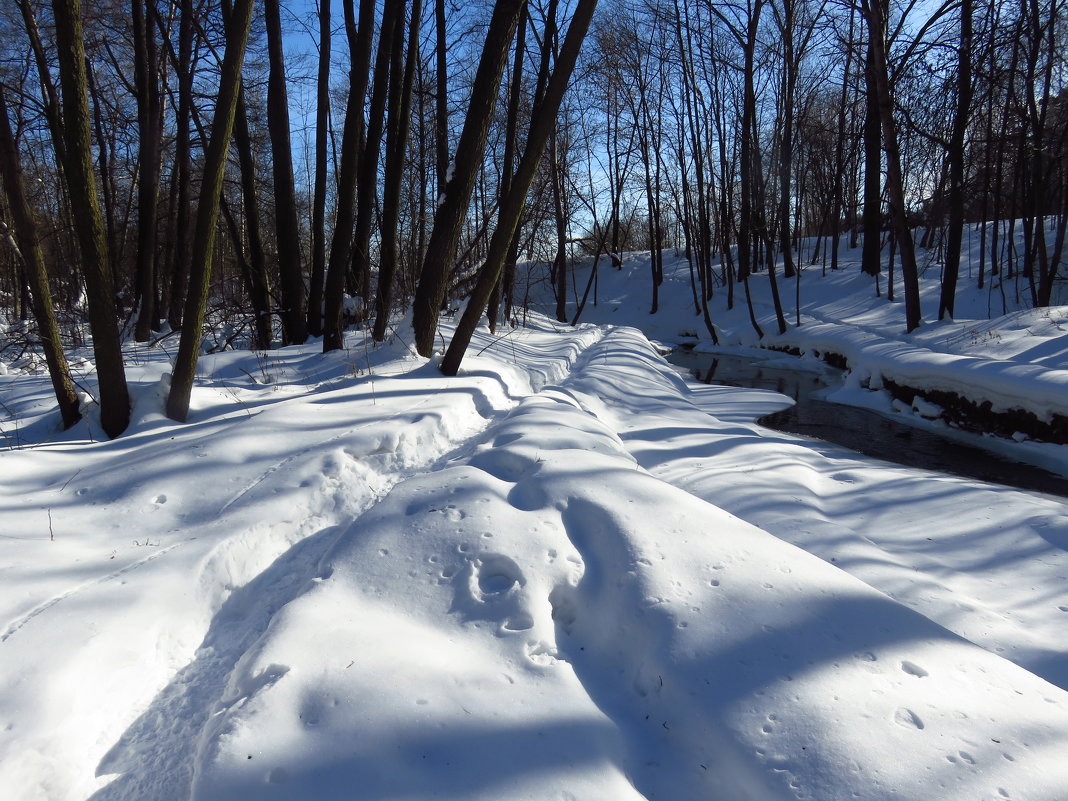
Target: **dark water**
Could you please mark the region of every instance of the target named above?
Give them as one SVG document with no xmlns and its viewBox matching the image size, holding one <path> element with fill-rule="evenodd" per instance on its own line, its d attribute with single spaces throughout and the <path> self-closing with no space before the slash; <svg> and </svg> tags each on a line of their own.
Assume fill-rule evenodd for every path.
<svg viewBox="0 0 1068 801">
<path fill-rule="evenodd" d="M 704 383 L 771 390 L 795 399 L 796 405 L 761 418 L 757 423 L 775 430 L 802 435 L 843 446 L 866 455 L 912 467 L 944 472 L 992 483 L 1068 497 L 1068 479 L 1034 466 L 1017 462 L 982 448 L 897 421 L 871 410 L 828 402 L 821 397 L 824 390 L 840 382 L 840 375 L 829 369 L 820 374 L 778 366 L 769 368 L 760 361 L 738 356 L 702 354 L 677 349 L 668 358 L 672 363 L 690 370 L 696 379 Z"/>
</svg>

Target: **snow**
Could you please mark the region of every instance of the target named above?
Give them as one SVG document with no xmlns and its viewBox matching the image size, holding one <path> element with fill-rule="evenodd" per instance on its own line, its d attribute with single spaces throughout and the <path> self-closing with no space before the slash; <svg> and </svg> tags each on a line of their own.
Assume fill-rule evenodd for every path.
<svg viewBox="0 0 1068 801">
<path fill-rule="evenodd" d="M 350 330 L 343 350 L 322 356 L 319 342 L 263 353 L 233 351 L 204 356 L 186 425 L 162 415 L 170 362 L 162 347 L 131 346 L 127 357 L 135 411 L 129 432 L 108 442 L 92 418 L 60 434 L 46 377 L 12 366 L 0 378 L 0 666 L 0 788 L 15 801 L 221 799 L 867 799 L 1061 799 L 1068 784 L 1068 644 L 1068 507 L 1062 499 L 890 464 L 757 425 L 756 418 L 791 402 L 775 393 L 693 383 L 664 361 L 657 346 L 701 335 L 683 260 L 669 259 L 659 314 L 648 315 L 648 257 L 627 255 L 622 272 L 601 266 L 597 300 L 574 330 L 532 313 L 525 328 L 478 332 L 458 377 L 446 378 L 407 347 L 406 325 L 384 346 Z M 837 275 L 810 268 L 802 283 L 802 327 L 766 339 L 814 354 L 829 350 L 850 357 L 853 373 L 836 395 L 927 426 L 943 426 L 936 405 L 920 399 L 896 414 L 884 391 L 865 389 L 861 378 L 900 377 L 1048 415 L 1066 413 L 1066 307 L 963 319 L 989 299 L 964 291 L 958 322 L 930 323 L 905 336 L 901 306 L 876 297 L 849 261 Z M 712 311 L 725 349 L 757 358 L 742 299 L 730 313 L 717 294 Z M 997 447 L 1022 458 L 1064 467 L 1063 446 L 1009 439 Z M 752 285 L 767 332 L 766 278 Z M 924 311 L 931 316 L 934 288 L 925 280 Z"/>
</svg>

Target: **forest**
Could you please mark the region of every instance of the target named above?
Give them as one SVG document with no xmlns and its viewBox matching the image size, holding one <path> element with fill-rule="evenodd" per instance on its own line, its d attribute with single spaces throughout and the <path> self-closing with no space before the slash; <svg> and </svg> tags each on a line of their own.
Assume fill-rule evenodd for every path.
<svg viewBox="0 0 1068 801">
<path fill-rule="evenodd" d="M 665 249 L 676 248 L 689 261 L 695 311 L 716 339 L 712 296 L 747 303 L 750 274 L 768 274 L 780 333 L 789 325 L 776 283 L 807 268 L 838 270 L 843 248 L 862 248 L 861 268 L 892 296 L 896 269 L 902 280 L 906 329 L 919 327 L 919 270 L 937 269 L 941 282 L 939 317 L 953 317 L 965 225 L 981 236 L 978 283 L 1022 277 L 1031 306 L 1056 304 L 1068 217 L 1068 110 L 1064 0 L 744 0 L 483 0 L 284 2 L 277 0 L 12 0 L 0 10 L 0 319 L 3 361 L 45 360 L 65 424 L 82 414 L 66 354 L 91 342 L 103 429 L 116 438 L 130 422 L 122 343 L 179 340 L 167 397 L 167 415 L 184 421 L 200 353 L 233 347 L 270 348 L 321 337 L 324 352 L 342 347 L 345 327 L 363 325 L 381 342 L 397 314 L 410 310 L 419 354 L 433 354 L 440 313 L 465 307 L 440 369 L 455 374 L 477 324 L 510 325 L 525 302 L 516 273 L 536 266 L 556 297 L 558 320 L 569 323 L 564 301 L 582 294 L 570 278 L 578 257 L 616 265 L 627 251 L 650 251 L 649 310 L 656 314 Z M 935 264 L 917 264 L 916 246 L 936 254 Z"/>
</svg>

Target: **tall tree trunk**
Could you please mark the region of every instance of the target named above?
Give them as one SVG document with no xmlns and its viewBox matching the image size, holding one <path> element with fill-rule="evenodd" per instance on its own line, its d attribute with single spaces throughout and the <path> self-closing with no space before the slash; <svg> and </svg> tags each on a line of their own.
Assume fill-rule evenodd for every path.
<svg viewBox="0 0 1068 801">
<path fill-rule="evenodd" d="M 155 0 L 132 0 L 134 51 L 134 76 L 138 112 L 139 158 L 136 290 L 138 301 L 138 314 L 134 338 L 141 343 L 149 340 L 153 329 L 157 328 L 157 215 L 162 154 L 162 96 L 159 73 L 159 62 L 156 40 Z"/>
<path fill-rule="evenodd" d="M 960 0 L 960 37 L 958 55 L 957 100 L 952 133 L 948 154 L 950 187 L 949 196 L 949 227 L 939 307 L 939 319 L 953 316 L 963 237 L 965 196 L 965 140 L 972 99 L 971 63 L 972 47 L 972 0 Z"/>
<path fill-rule="evenodd" d="M 26 281 L 29 287 L 33 312 L 64 429 L 71 427 L 81 418 L 78 398 L 63 350 L 58 323 L 52 301 L 51 291 L 44 259 L 40 245 L 40 236 L 34 215 L 25 193 L 15 140 L 11 127 L 7 108 L 8 104 L 2 82 L 0 82 L 0 173 L 6 190 L 16 237 L 11 242 L 25 268 Z M 0 236 L 11 238 L 5 226 L 0 221 Z"/>
<path fill-rule="evenodd" d="M 470 298 L 442 362 L 441 369 L 445 375 L 456 375 L 489 296 L 501 273 L 508 248 L 518 224 L 524 201 L 545 148 L 546 143 L 555 125 L 557 114 L 596 6 L 596 0 L 579 0 L 542 100 L 532 121 L 523 154 L 508 197 L 501 208 L 496 229 L 492 237 L 487 257 Z"/>
<path fill-rule="evenodd" d="M 41 87 L 43 110 L 48 125 L 59 166 L 64 169 L 66 158 L 60 98 L 52 77 L 49 60 L 43 46 L 37 21 L 30 0 L 16 0 L 23 19 L 37 71 L 38 80 Z"/>
<path fill-rule="evenodd" d="M 193 44 L 193 0 L 180 0 L 179 40 L 176 70 L 178 81 L 178 97 L 175 138 L 176 204 L 176 216 L 174 226 L 174 255 L 167 318 L 172 330 L 180 330 L 182 323 L 182 314 L 188 286 L 189 266 L 189 237 L 191 178 L 192 167 L 191 162 L 190 128 L 193 98 L 192 62 Z"/>
<path fill-rule="evenodd" d="M 102 99 L 97 89 L 92 62 L 86 59 L 86 76 L 92 113 L 92 122 L 97 144 L 97 159 L 100 195 L 109 261 L 109 270 L 113 278 L 117 315 L 122 316 L 121 300 L 123 288 L 118 268 L 118 255 L 121 250 L 121 244 L 118 238 L 118 225 L 116 221 L 116 206 L 113 161 L 108 155 L 114 151 L 114 135 L 109 136 L 109 126 L 105 124 Z"/>
<path fill-rule="evenodd" d="M 435 142 L 437 174 L 437 197 L 439 201 L 443 199 L 448 181 L 449 151 L 448 144 L 448 89 L 446 19 L 445 0 L 436 0 L 435 6 L 436 58 L 436 78 L 437 90 L 435 94 L 435 111 L 436 119 Z"/>
<path fill-rule="evenodd" d="M 555 126 L 548 143 L 549 157 L 549 166 L 553 198 L 554 217 L 556 232 L 556 252 L 553 269 L 554 291 L 556 302 L 556 318 L 558 322 L 568 322 L 566 310 L 568 265 L 567 256 L 567 217 L 562 174 L 563 168 L 560 162 L 559 143 L 559 127 Z"/>
<path fill-rule="evenodd" d="M 527 21 L 529 15 L 528 6 L 524 4 L 518 27 L 509 88 L 509 99 L 506 117 L 504 155 L 498 204 L 502 203 L 509 190 L 514 170 L 517 145 L 519 109 L 522 88 L 523 66 L 525 58 Z M 514 299 L 514 290 L 517 256 L 519 243 L 517 235 L 510 246 L 501 282 L 495 288 L 487 307 L 487 315 L 491 330 L 495 331 L 501 292 L 503 290 L 506 319 L 510 317 Z"/>
<path fill-rule="evenodd" d="M 230 140 L 233 132 L 241 80 L 241 73 L 252 16 L 254 0 L 236 0 L 227 24 L 226 44 L 210 141 L 206 150 L 201 192 L 197 210 L 191 268 L 191 284 L 185 310 L 183 331 L 172 376 L 166 411 L 169 417 L 181 422 L 186 421 L 202 336 L 202 329 L 210 287 L 212 259 L 219 205 Z"/>
<path fill-rule="evenodd" d="M 760 18 L 763 7 L 763 0 L 757 0 L 750 8 L 745 34 L 741 38 L 744 56 L 743 79 L 743 110 L 741 122 L 742 130 L 740 152 L 740 188 L 741 196 L 738 240 L 739 278 L 747 283 L 754 266 L 750 249 L 754 238 L 754 148 L 753 133 L 755 129 L 756 106 L 755 89 L 755 52 Z"/>
<path fill-rule="evenodd" d="M 887 185 L 892 225 L 900 255 L 902 279 L 905 296 L 906 318 L 906 329 L 909 333 L 919 327 L 921 320 L 918 275 L 913 239 L 907 223 L 903 180 L 896 126 L 893 117 L 893 107 L 885 46 L 884 22 L 886 18 L 883 0 L 864 0 L 864 11 L 869 23 L 869 31 L 874 53 L 874 75 L 887 168 Z"/>
<path fill-rule="evenodd" d="M 382 218 L 381 253 L 376 301 L 376 318 L 372 334 L 376 341 L 384 340 L 392 305 L 393 291 L 398 256 L 397 239 L 401 189 L 410 124 L 411 101 L 415 67 L 419 54 L 419 29 L 422 13 L 422 0 L 413 0 L 409 25 L 407 49 L 402 76 L 400 72 L 403 27 L 398 19 L 394 40 L 394 52 L 390 72 L 389 125 L 386 142 L 386 163 Z"/>
<path fill-rule="evenodd" d="M 835 166 L 831 227 L 831 270 L 837 270 L 841 233 L 841 221 L 844 210 L 845 154 L 848 90 L 854 50 L 853 45 L 853 35 L 855 24 L 855 8 L 851 4 L 850 9 L 848 41 L 846 52 L 846 61 L 842 77 L 842 84 L 838 110 L 834 168 Z"/>
<path fill-rule="evenodd" d="M 865 163 L 864 172 L 862 220 L 864 235 L 861 264 L 863 272 L 874 277 L 881 273 L 881 240 L 882 218 L 881 208 L 882 196 L 881 184 L 882 154 L 878 101 L 874 70 L 874 48 L 869 34 L 865 72 L 866 91 L 865 96 L 865 116 L 863 134 Z"/>
<path fill-rule="evenodd" d="M 394 49 L 401 51 L 400 43 L 394 40 L 394 30 L 403 31 L 403 25 L 398 23 L 398 17 L 403 18 L 405 0 L 394 0 L 385 5 L 381 24 L 368 122 L 366 144 L 361 160 L 357 185 L 357 205 L 356 224 L 353 248 L 353 269 L 363 303 L 370 304 L 370 241 L 372 224 L 378 198 L 378 170 L 387 101 L 389 92 L 390 66 Z"/>
<path fill-rule="evenodd" d="M 345 0 L 344 6 L 346 27 L 350 52 L 349 91 L 342 140 L 342 152 L 337 182 L 337 206 L 335 224 L 324 288 L 323 351 L 327 352 L 343 347 L 343 327 L 342 318 L 345 277 L 352 257 L 353 230 L 356 211 L 356 184 L 364 143 L 364 124 L 363 107 L 369 78 L 376 0 L 361 0 L 358 29 L 351 0 Z"/>
<path fill-rule="evenodd" d="M 784 51 L 782 83 L 783 103 L 783 116 L 779 166 L 780 192 L 779 222 L 780 232 L 780 247 L 784 262 L 784 278 L 794 277 L 796 271 L 793 255 L 793 237 L 791 231 L 790 203 L 793 162 L 794 106 L 795 102 L 797 66 L 794 53 L 795 13 L 794 0 L 783 0 L 782 5 L 781 29 Z"/>
<path fill-rule="evenodd" d="M 312 259 L 308 305 L 307 326 L 310 334 L 317 337 L 323 334 L 322 304 L 326 262 L 326 245 L 325 232 L 330 114 L 330 79 L 331 27 L 330 0 L 319 0 L 319 55 L 317 91 L 315 150 L 315 169 L 312 217 Z"/>
<path fill-rule="evenodd" d="M 275 221 L 283 336 L 285 344 L 302 344 L 307 339 L 306 294 L 302 271 L 299 226 L 296 205 L 290 134 L 290 125 L 279 4 L 279 0 L 264 0 L 264 12 L 268 42 L 269 68 L 267 103 L 268 128 L 271 141 L 275 207 Z"/>
<path fill-rule="evenodd" d="M 464 126 L 452 168 L 452 177 L 447 183 L 436 214 L 414 301 L 413 318 L 417 351 L 426 358 L 432 354 L 439 312 L 445 297 L 448 274 L 452 266 L 463 222 L 486 146 L 489 128 L 512 39 L 524 0 L 496 0 L 476 74 Z M 488 291 L 480 305 L 479 314 L 488 300 Z"/>
<path fill-rule="evenodd" d="M 248 268 L 245 275 L 254 317 L 254 348 L 265 350 L 270 348 L 273 334 L 272 317 L 272 303 L 263 238 L 256 177 L 257 169 L 250 133 L 244 91 L 242 86 L 239 90 L 234 122 L 233 143 L 237 151 L 241 178 L 240 182 L 244 206 L 244 228 L 248 243 Z M 242 246 L 239 227 L 235 225 L 235 246 L 240 253 Z"/>
<path fill-rule="evenodd" d="M 106 239 L 92 165 L 82 13 L 80 0 L 52 0 L 63 102 L 63 128 L 67 178 L 73 218 L 82 258 L 99 389 L 102 428 L 109 437 L 117 437 L 127 428 L 130 415 L 130 402 L 117 327 L 113 277 L 111 272 Z"/>
</svg>

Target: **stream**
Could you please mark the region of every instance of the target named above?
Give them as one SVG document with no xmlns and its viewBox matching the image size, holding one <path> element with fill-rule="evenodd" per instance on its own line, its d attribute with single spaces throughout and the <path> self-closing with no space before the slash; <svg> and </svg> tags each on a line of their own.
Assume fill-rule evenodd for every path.
<svg viewBox="0 0 1068 801">
<path fill-rule="evenodd" d="M 795 405 L 758 419 L 758 424 L 777 431 L 800 435 L 846 447 L 861 454 L 910 467 L 933 470 L 1021 489 L 1068 497 L 1068 478 L 1025 463 L 1018 462 L 981 447 L 897 420 L 873 410 L 830 402 L 824 399 L 825 392 L 841 383 L 841 373 L 828 367 L 820 372 L 783 366 L 784 356 L 774 358 L 775 366 L 770 366 L 763 360 L 734 355 L 699 353 L 678 348 L 667 357 L 670 362 L 691 372 L 695 379 L 704 383 L 768 390 L 788 396 L 795 401 Z"/>
</svg>

